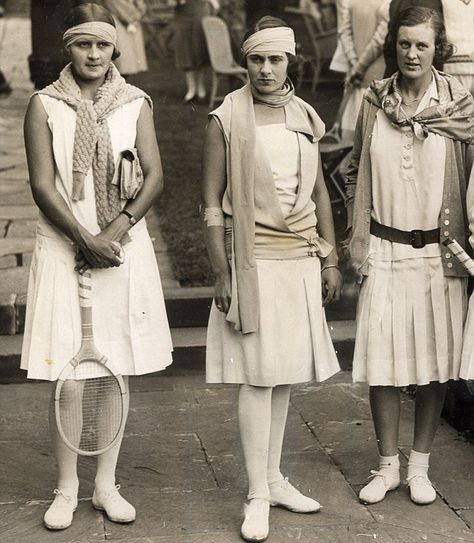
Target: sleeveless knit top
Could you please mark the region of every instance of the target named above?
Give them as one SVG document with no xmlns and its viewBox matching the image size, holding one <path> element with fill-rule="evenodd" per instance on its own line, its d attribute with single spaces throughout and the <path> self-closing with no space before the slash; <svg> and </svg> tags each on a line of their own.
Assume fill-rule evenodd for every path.
<svg viewBox="0 0 474 543">
<path fill-rule="evenodd" d="M 64 199 L 79 223 L 94 235 L 99 233 L 101 229 L 98 224 L 95 203 L 95 195 L 92 168 L 87 174 L 85 180 L 85 199 L 76 201 L 72 199 L 72 170 L 76 112 L 63 101 L 47 96 L 39 94 L 41 100 L 48 117 L 48 125 L 52 134 L 52 143 L 55 166 L 55 183 L 58 191 Z M 114 159 L 117 163 L 121 151 L 135 146 L 137 122 L 144 99 L 140 98 L 119 108 L 108 117 L 107 121 L 110 132 Z M 42 235 L 67 239 L 40 211 L 38 225 L 38 230 Z"/>
</svg>

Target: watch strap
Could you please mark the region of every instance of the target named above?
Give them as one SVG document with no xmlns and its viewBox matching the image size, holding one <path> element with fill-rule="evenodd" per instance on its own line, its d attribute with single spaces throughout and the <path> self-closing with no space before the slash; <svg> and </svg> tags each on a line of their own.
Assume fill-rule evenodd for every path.
<svg viewBox="0 0 474 543">
<path fill-rule="evenodd" d="M 121 211 L 121 213 L 128 217 L 129 221 L 132 226 L 136 224 L 137 221 L 133 214 L 128 211 L 124 209 L 124 210 Z"/>
</svg>

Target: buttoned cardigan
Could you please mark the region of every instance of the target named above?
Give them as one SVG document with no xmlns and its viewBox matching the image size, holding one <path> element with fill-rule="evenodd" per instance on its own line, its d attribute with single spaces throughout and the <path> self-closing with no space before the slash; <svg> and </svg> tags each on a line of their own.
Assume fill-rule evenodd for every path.
<svg viewBox="0 0 474 543">
<path fill-rule="evenodd" d="M 356 127 L 354 143 L 350 161 L 345 172 L 346 192 L 346 203 L 348 218 L 348 228 L 351 232 L 350 251 L 352 260 L 364 275 L 368 275 L 368 262 L 372 205 L 372 178 L 370 156 L 370 147 L 376 115 L 380 109 L 373 93 L 369 87 L 364 96 Z M 467 247 L 468 225 L 466 209 L 466 192 L 473 161 L 474 147 L 452 139 L 453 153 L 447 152 L 446 158 L 442 205 L 438 221 L 441 241 L 450 238 L 455 239 L 465 248 Z M 441 243 L 443 269 L 446 276 L 466 277 L 468 274 L 464 266 L 451 257 L 449 249 Z"/>
</svg>

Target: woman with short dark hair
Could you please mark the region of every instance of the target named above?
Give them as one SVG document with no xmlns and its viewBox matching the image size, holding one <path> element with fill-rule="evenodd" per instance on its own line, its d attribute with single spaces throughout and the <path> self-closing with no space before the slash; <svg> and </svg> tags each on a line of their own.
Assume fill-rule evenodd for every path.
<svg viewBox="0 0 474 543">
<path fill-rule="evenodd" d="M 324 125 L 312 107 L 296 96 L 287 70 L 295 55 L 295 38 L 292 30 L 280 19 L 267 16 L 259 20 L 246 34 L 242 47 L 250 82 L 242 88 L 229 94 L 219 108 L 211 112 L 205 147 L 202 197 L 206 244 L 216 278 L 214 301 L 209 318 L 206 369 L 208 383 L 234 383 L 239 385 L 238 420 L 249 484 L 248 501 L 241 530 L 242 537 L 249 541 L 263 541 L 269 533 L 269 505 L 279 505 L 298 513 L 316 512 L 321 507 L 317 501 L 302 494 L 284 478 L 280 470 L 281 451 L 289 401 L 291 384 L 315 380 L 323 382 L 339 370 L 322 307 L 339 294 L 341 283 L 330 202 L 322 173 L 318 142 L 324 133 Z"/>
<path fill-rule="evenodd" d="M 427 475 L 430 453 L 437 428 L 448 381 L 460 377 L 462 331 L 466 308 L 466 270 L 453 259 L 450 252 L 442 242 L 452 237 L 464 245 L 466 241 L 466 186 L 472 163 L 468 148 L 473 136 L 473 99 L 455 78 L 439 73 L 433 66 L 434 60 L 444 61 L 452 53 L 452 46 L 446 42 L 443 22 L 437 11 L 416 7 L 402 11 L 389 27 L 388 52 L 396 58 L 399 71 L 389 78 L 374 82 L 366 92 L 358 121 L 351 162 L 347 172 L 347 197 L 351 256 L 364 277 L 359 298 L 353 377 L 355 382 L 367 382 L 370 386 L 370 401 L 380 457 L 379 469 L 372 472 L 372 481 L 361 490 L 359 497 L 364 504 L 380 502 L 388 492 L 399 486 L 398 434 L 400 414 L 400 387 L 417 385 L 413 444 L 409 459 L 407 480 L 412 501 L 418 504 L 429 504 L 435 500 L 436 493 Z"/>
<path fill-rule="evenodd" d="M 114 21 L 107 9 L 89 2 L 74 8 L 67 19 L 62 41 L 70 62 L 62 71 L 57 81 L 37 93 L 31 98 L 25 118 L 25 141 L 32 194 L 40 210 L 37 229 L 36 244 L 31 266 L 21 367 L 28 371 L 28 378 L 55 381 L 62 370 L 78 351 L 82 338 L 77 275 L 91 269 L 94 338 L 98 350 L 107 357 L 124 377 L 128 393 L 128 375 L 143 374 L 160 370 L 171 363 L 171 342 L 158 269 L 152 244 L 143 218 L 162 188 L 162 170 L 153 122 L 151 100 L 143 91 L 126 83 L 112 63 L 118 55 Z M 50 420 L 54 453 L 57 461 L 58 477 L 54 500 L 43 518 L 46 527 L 53 530 L 64 529 L 71 525 L 78 500 L 77 455 L 60 439 L 52 410 Z M 115 472 L 123 434 L 112 448 L 98 456 L 92 505 L 106 512 L 109 519 L 115 522 L 132 522 L 136 515 L 135 508 L 119 494 L 115 479 Z M 127 178 L 126 187 L 115 181 L 115 167 L 125 150 L 136 152 L 144 175 Z"/>
</svg>

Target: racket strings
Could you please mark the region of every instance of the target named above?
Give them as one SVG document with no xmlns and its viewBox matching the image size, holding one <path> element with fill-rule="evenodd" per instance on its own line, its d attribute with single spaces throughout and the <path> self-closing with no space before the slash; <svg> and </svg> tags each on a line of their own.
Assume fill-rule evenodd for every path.
<svg viewBox="0 0 474 543">
<path fill-rule="evenodd" d="M 74 373 L 74 378 L 66 380 L 63 385 L 59 399 L 60 423 L 66 439 L 76 448 L 90 453 L 104 449 L 116 438 L 120 430 L 123 415 L 122 396 L 118 380 L 101 365 L 94 363 L 97 371 L 91 373 L 91 368 L 81 368 L 81 366 L 91 365 L 91 363 L 79 364 Z M 103 373 L 99 376 L 94 375 L 98 373 Z"/>
</svg>

